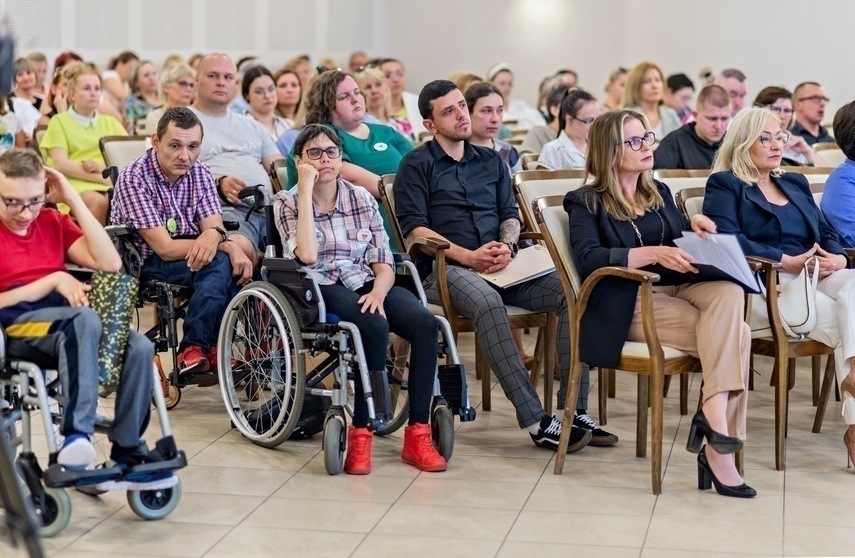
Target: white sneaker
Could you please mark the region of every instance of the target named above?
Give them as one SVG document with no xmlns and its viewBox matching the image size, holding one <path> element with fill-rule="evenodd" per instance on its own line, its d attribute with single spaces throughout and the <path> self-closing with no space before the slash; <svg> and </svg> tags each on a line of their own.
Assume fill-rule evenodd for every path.
<svg viewBox="0 0 855 558">
<path fill-rule="evenodd" d="M 57 457 L 57 462 L 61 465 L 65 467 L 77 469 L 84 469 L 94 465 L 96 458 L 96 454 L 95 449 L 88 437 L 78 437 L 71 441 L 64 443 Z"/>
</svg>

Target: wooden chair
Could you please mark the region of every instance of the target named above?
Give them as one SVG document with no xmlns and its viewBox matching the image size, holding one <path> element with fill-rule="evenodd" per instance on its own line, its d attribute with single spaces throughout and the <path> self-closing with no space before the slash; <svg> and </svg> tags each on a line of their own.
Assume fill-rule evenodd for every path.
<svg viewBox="0 0 855 558">
<path fill-rule="evenodd" d="M 680 374 L 701 369 L 699 360 L 681 351 L 660 345 L 653 316 L 652 285 L 659 280 L 658 274 L 621 267 L 607 267 L 596 270 L 583 284 L 571 253 L 568 215 L 563 208 L 563 195 L 541 197 L 536 200 L 535 214 L 545 241 L 551 253 L 568 300 L 576 300 L 571 306 L 571 371 L 563 420 L 565 424 L 572 424 L 574 404 L 578 395 L 582 364 L 579 358 L 579 339 L 582 317 L 585 313 L 592 290 L 605 277 L 618 277 L 640 282 L 645 343 L 629 342 L 625 343 L 617 369 L 638 374 L 638 390 L 636 456 L 645 458 L 647 449 L 648 400 L 650 405 L 652 490 L 654 494 L 661 494 L 663 421 L 664 413 L 663 390 L 666 375 Z M 562 474 L 571 429 L 565 428 L 562 432 L 554 470 L 554 474 Z"/>
<path fill-rule="evenodd" d="M 517 147 L 521 146 L 524 141 L 524 137 L 516 136 L 504 140 L 511 146 Z"/>
<path fill-rule="evenodd" d="M 524 170 L 534 170 L 537 165 L 537 161 L 539 157 L 539 153 L 526 153 L 521 155 L 522 165 Z"/>
<path fill-rule="evenodd" d="M 527 231 L 535 232 L 539 231 L 532 209 L 531 203 L 535 198 L 548 195 L 562 195 L 581 186 L 583 182 L 585 171 L 581 170 L 562 170 L 558 171 L 542 170 L 516 172 L 513 178 L 513 185 L 516 198 L 524 219 L 524 224 Z"/>
<path fill-rule="evenodd" d="M 846 156 L 837 144 L 833 142 L 814 143 L 813 148 L 816 153 L 817 157 L 822 165 L 828 167 L 836 167 L 843 163 L 846 159 Z"/>
<path fill-rule="evenodd" d="M 408 252 L 414 260 L 423 245 L 436 251 L 435 271 L 437 279 L 437 289 L 441 305 L 429 303 L 428 309 L 434 314 L 444 316 L 448 321 L 456 340 L 460 332 L 477 332 L 472 321 L 461 316 L 456 312 L 451 301 L 446 279 L 446 263 L 445 251 L 450 247 L 447 242 L 439 239 L 425 238 L 418 238 L 408 243 L 403 235 L 396 217 L 393 192 L 394 174 L 381 175 L 378 186 L 383 204 L 389 217 L 392 231 L 397 237 L 398 245 L 408 247 Z M 547 414 L 551 414 L 552 405 L 554 357 L 554 348 L 557 342 L 557 317 L 550 313 L 538 313 L 514 306 L 507 305 L 506 308 L 511 329 L 540 328 L 535 352 L 531 378 L 537 382 L 538 370 L 543 369 L 544 397 L 543 405 Z M 477 333 L 475 339 L 476 367 L 476 377 L 482 381 L 482 410 L 491 411 L 491 379 L 489 366 L 484 356 Z M 520 239 L 540 239 L 540 234 L 522 233 Z"/>
<path fill-rule="evenodd" d="M 274 192 L 275 193 L 287 188 L 287 159 L 276 159 L 271 165 L 269 172 Z"/>
<path fill-rule="evenodd" d="M 666 180 L 670 178 L 707 178 L 712 172 L 708 169 L 658 169 L 653 171 L 653 178 L 667 183 Z"/>
<path fill-rule="evenodd" d="M 786 455 L 785 439 L 787 434 L 788 402 L 789 392 L 795 384 L 796 357 L 812 357 L 812 400 L 817 409 L 812 432 L 819 432 L 834 377 L 835 366 L 833 356 L 834 348 L 812 339 L 794 340 L 788 338 L 781 325 L 777 296 L 768 296 L 766 300 L 766 312 L 770 327 L 759 330 L 752 327 L 752 354 L 771 357 L 775 359 L 771 381 L 775 387 L 775 459 L 777 470 L 784 470 Z M 694 188 L 680 191 L 676 197 L 677 205 L 688 218 L 701 212 L 705 188 Z M 748 255 L 748 261 L 753 270 L 765 272 L 766 292 L 777 292 L 777 273 L 781 266 L 779 262 Z M 819 388 L 821 357 L 828 355 L 822 388 Z M 815 196 L 821 185 L 811 185 Z M 746 303 L 747 312 L 751 312 L 751 304 Z"/>
<path fill-rule="evenodd" d="M 115 167 L 119 173 L 127 166 L 138 158 L 145 154 L 148 144 L 149 136 L 139 135 L 133 135 L 129 136 L 106 136 L 99 139 L 99 147 L 107 167 Z"/>
<path fill-rule="evenodd" d="M 44 161 L 46 155 L 42 153 L 40 147 L 39 147 L 46 133 L 47 129 L 47 125 L 40 125 L 35 128 L 33 134 L 33 142 L 35 150 Z"/>
</svg>

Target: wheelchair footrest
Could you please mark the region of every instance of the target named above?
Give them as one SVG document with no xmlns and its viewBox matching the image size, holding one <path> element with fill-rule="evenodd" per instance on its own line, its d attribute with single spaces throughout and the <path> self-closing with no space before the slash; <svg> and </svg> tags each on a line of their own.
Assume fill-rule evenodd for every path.
<svg viewBox="0 0 855 558">
<path fill-rule="evenodd" d="M 468 396 L 465 370 L 463 365 L 458 364 L 456 365 L 439 365 L 437 373 L 440 385 L 440 392 L 447 402 L 449 407 L 453 413 L 459 415 L 462 422 L 474 420 L 475 416 L 475 410 L 468 406 Z"/>
<path fill-rule="evenodd" d="M 92 485 L 111 480 L 115 480 L 121 477 L 123 472 L 121 468 L 117 466 L 90 470 L 72 470 L 58 464 L 52 464 L 44 473 L 44 482 L 46 486 L 54 488 L 61 488 L 75 486 L 81 486 Z"/>
<path fill-rule="evenodd" d="M 178 450 L 176 455 L 171 459 L 150 463 L 143 464 L 127 469 L 124 474 L 123 480 L 135 482 L 145 482 L 149 480 L 153 477 L 168 473 L 184 468 L 187 464 L 186 457 L 183 451 Z"/>
</svg>

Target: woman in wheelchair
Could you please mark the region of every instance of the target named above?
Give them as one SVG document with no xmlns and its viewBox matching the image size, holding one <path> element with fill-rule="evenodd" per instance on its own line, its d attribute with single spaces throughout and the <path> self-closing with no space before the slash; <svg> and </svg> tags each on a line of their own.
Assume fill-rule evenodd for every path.
<svg viewBox="0 0 855 558">
<path fill-rule="evenodd" d="M 54 362 L 58 370 L 65 402 L 60 430 L 65 440 L 55 459 L 58 464 L 69 469 L 83 469 L 95 464 L 96 453 L 90 438 L 94 433 L 99 383 L 98 351 L 101 334 L 101 320 L 89 306 L 88 294 L 91 288 L 69 274 L 64 263 L 67 259 L 86 268 L 118 272 L 121 261 L 106 231 L 87 208 L 80 195 L 58 171 L 44 167 L 40 158 L 30 151 L 13 149 L 0 156 L 0 313 L 0 321 L 8 338 L 12 357 L 32 360 L 35 354 Z M 123 476 L 102 482 L 98 488 L 142 490 L 169 488 L 178 481 L 170 471 L 128 478 L 124 474 L 137 466 L 160 461 L 159 452 L 149 453 L 141 437 L 148 424 L 153 380 L 152 366 L 153 346 L 145 337 L 131 330 L 117 394 L 114 420 L 108 434 L 112 446 L 110 457 L 123 471 Z M 78 225 L 69 216 L 44 208 L 46 184 L 61 202 L 69 205 Z"/>
<path fill-rule="evenodd" d="M 341 163 L 341 140 L 331 127 L 318 124 L 307 125 L 297 138 L 294 149 L 298 178 L 297 188 L 277 193 L 275 206 L 276 224 L 281 235 L 285 257 L 297 259 L 315 269 L 327 310 L 343 320 L 356 324 L 360 331 L 369 372 L 384 371 L 389 331 L 394 332 L 411 343 L 409 378 L 409 425 L 406 429 L 402 459 L 424 471 L 445 471 L 446 462 L 433 445 L 429 421 L 430 403 L 437 361 L 438 339 L 437 321 L 410 291 L 394 285 L 393 257 L 376 202 L 368 192 L 339 178 Z M 360 382 L 355 382 L 353 425 L 348 430 L 347 453 L 344 469 L 348 474 L 368 474 L 371 468 L 372 433 L 368 428 L 368 409 Z"/>
</svg>

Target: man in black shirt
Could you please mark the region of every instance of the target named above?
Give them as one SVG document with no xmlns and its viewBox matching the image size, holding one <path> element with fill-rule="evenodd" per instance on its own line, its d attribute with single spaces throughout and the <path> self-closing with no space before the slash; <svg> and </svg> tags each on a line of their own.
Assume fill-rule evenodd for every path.
<svg viewBox="0 0 855 558">
<path fill-rule="evenodd" d="M 506 167 L 495 150 L 470 144 L 471 126 L 468 109 L 462 92 L 450 81 L 440 80 L 426 84 L 419 97 L 419 109 L 427 130 L 434 134 L 434 139 L 412 151 L 401 161 L 394 186 L 396 212 L 403 234 L 410 240 L 421 237 L 441 237 L 449 242 L 447 280 L 455 311 L 474 322 L 484 355 L 507 396 L 514 405 L 520 427 L 529 431 L 537 446 L 557 449 L 562 423 L 546 414 L 528 375 L 511 332 L 505 306 L 512 305 L 538 312 L 555 312 L 559 317 L 558 346 L 562 377 L 558 398 L 559 407 L 563 407 L 570 365 L 569 350 L 569 320 L 567 304 L 560 281 L 554 273 L 507 288 L 496 288 L 479 276 L 474 271 L 491 273 L 507 267 L 516 251 L 520 228 L 519 215 Z M 584 369 L 568 451 L 576 451 L 588 444 L 611 445 L 617 442 L 617 437 L 599 428 L 587 414 L 588 376 Z M 418 259 L 429 300 L 439 303 L 432 266 L 432 253 L 422 253 Z"/>
<path fill-rule="evenodd" d="M 791 132 L 804 138 L 807 144 L 812 146 L 817 143 L 834 142 L 835 140 L 821 124 L 824 117 L 827 104 L 829 100 L 820 84 L 816 82 L 802 82 L 796 86 L 793 95 L 796 121 L 791 128 Z"/>
<path fill-rule="evenodd" d="M 730 120 L 731 112 L 729 95 L 720 85 L 706 85 L 699 93 L 696 108 L 692 113 L 694 120 L 666 136 L 654 153 L 654 169 L 710 169 L 716 152 L 722 141 Z"/>
</svg>

